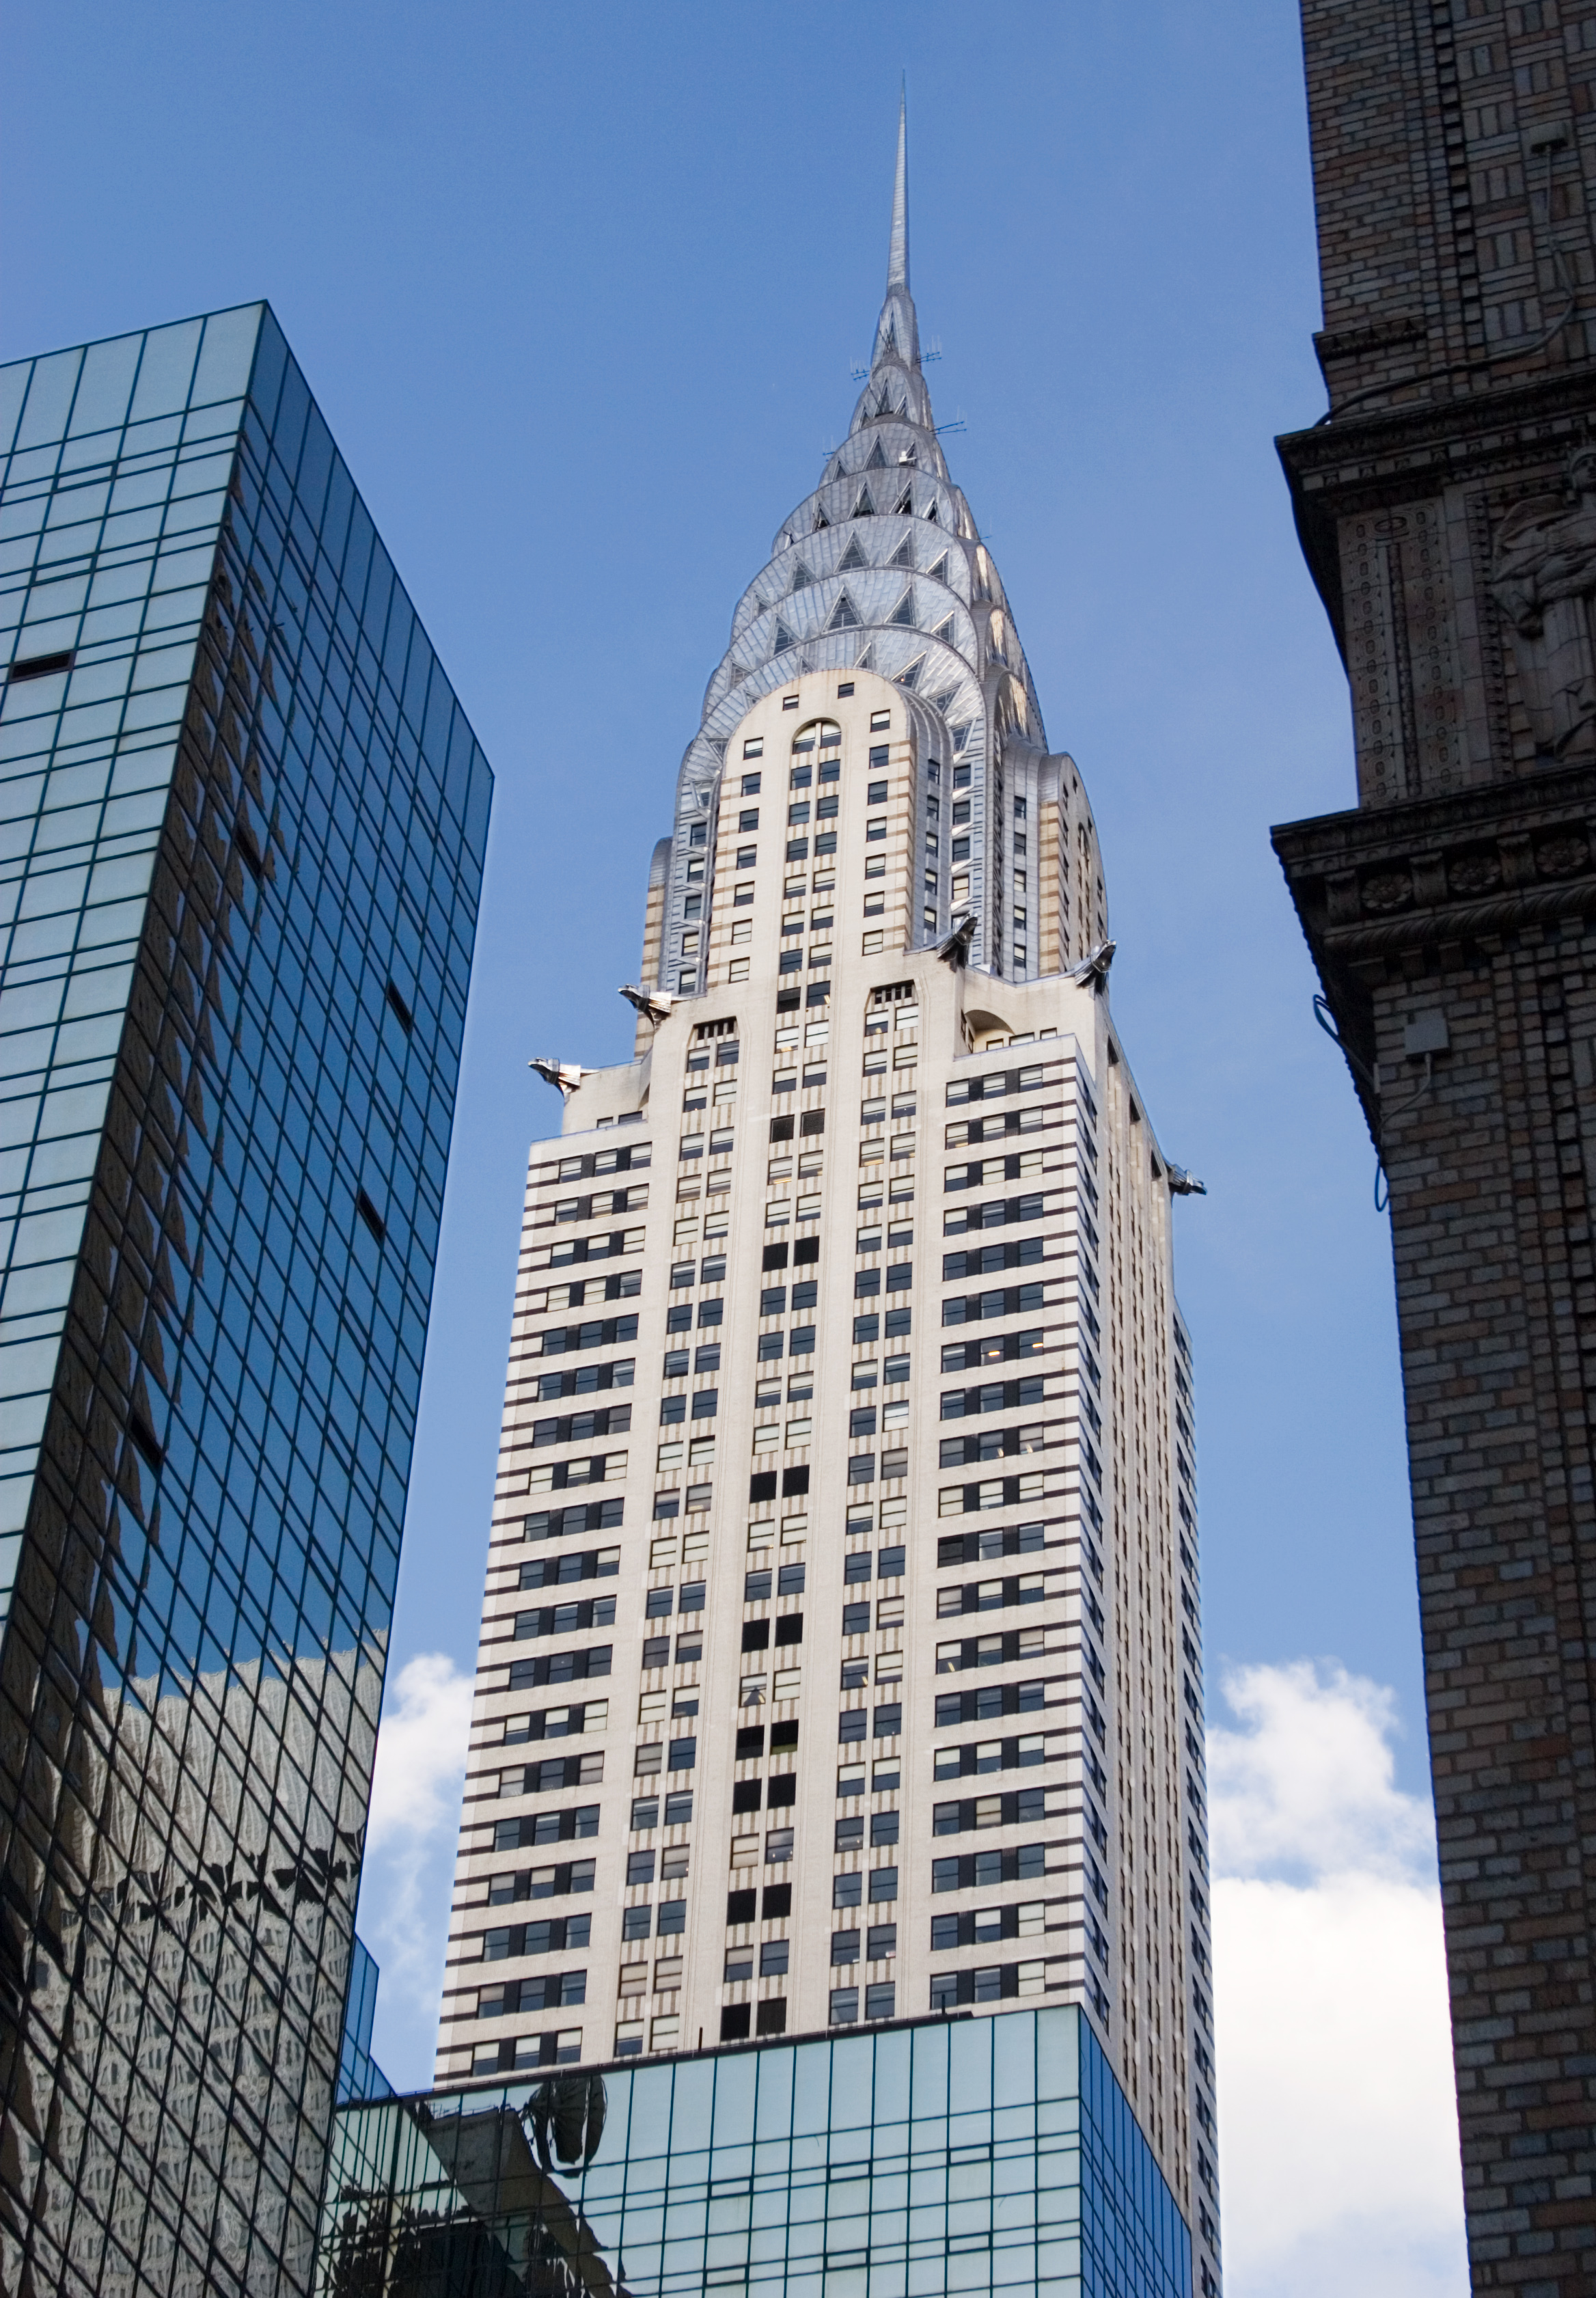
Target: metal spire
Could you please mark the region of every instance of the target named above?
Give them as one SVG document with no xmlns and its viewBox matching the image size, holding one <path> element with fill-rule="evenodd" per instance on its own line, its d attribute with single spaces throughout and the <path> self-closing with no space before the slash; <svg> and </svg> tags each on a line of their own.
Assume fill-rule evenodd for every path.
<svg viewBox="0 0 1596 2298">
<path fill-rule="evenodd" d="M 909 289 L 909 251 L 906 180 L 906 87 L 900 91 L 900 112 L 897 139 L 893 211 L 887 286 L 889 294 L 894 288 Z"/>
<path fill-rule="evenodd" d="M 895 360 L 918 374 L 920 359 L 917 320 L 909 285 L 909 251 L 906 150 L 906 87 L 901 90 L 888 278 L 872 361 L 872 373 L 886 360 Z"/>
</svg>

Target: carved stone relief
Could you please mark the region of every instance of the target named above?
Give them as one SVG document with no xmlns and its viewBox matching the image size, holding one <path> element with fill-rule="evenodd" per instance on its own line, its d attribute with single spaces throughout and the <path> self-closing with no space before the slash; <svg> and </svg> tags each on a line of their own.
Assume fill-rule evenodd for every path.
<svg viewBox="0 0 1596 2298">
<path fill-rule="evenodd" d="M 1570 455 L 1561 493 L 1535 496 L 1513 507 L 1498 527 L 1492 572 L 1491 591 L 1512 624 L 1520 688 L 1539 750 L 1567 765 L 1596 759 L 1596 650 L 1592 644 L 1592 601 L 1596 597 L 1596 445 L 1584 445 Z"/>
</svg>

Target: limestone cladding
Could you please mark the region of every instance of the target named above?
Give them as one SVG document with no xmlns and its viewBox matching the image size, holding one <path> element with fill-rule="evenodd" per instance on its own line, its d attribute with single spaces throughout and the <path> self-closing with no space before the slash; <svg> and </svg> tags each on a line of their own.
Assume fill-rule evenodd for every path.
<svg viewBox="0 0 1596 2298">
<path fill-rule="evenodd" d="M 995 2010 L 1021 1992 L 1080 2001 L 1099 2025 L 1145 2128 L 1189 2208 L 1191 1988 L 1206 1990 L 1206 1878 L 1187 1847 L 1184 1772 L 1201 1765 L 1195 1532 L 1182 1541 L 1178 1430 L 1190 1442 L 1191 1392 L 1170 1286 L 1168 1180 L 1100 996 L 1061 978 L 1015 988 L 904 950 L 861 953 L 869 814 L 849 806 L 824 899 L 836 913 L 826 1003 L 787 1007 L 774 930 L 788 879 L 778 870 L 753 902 L 760 974 L 674 1008 L 639 1062 L 582 1080 L 559 1141 L 533 1152 L 437 2079 L 459 2080 L 502 2038 L 580 2030 L 583 2058 L 720 2041 L 731 2009 L 779 2005 L 785 2032 L 863 2016 L 871 1988 L 884 2015 L 922 2014 L 940 1999 Z M 901 696 L 859 679 L 856 715 L 891 714 L 899 781 L 911 776 Z M 582 1940 L 519 1954 L 527 1924 L 565 1922 Z M 781 731 L 790 745 L 829 698 L 814 690 Z M 867 776 L 844 745 L 842 783 Z"/>
<path fill-rule="evenodd" d="M 1195 2234 L 1200 2288 L 1219 2288 L 1192 1355 L 1172 1292 L 1171 1177 L 1112 1027 L 1102 858 L 1075 763 L 1050 751 L 1006 599 L 931 424 L 909 293 L 901 144 L 891 266 L 870 376 L 848 436 L 738 608 L 649 876 L 634 1060 L 595 1071 L 557 1062 L 565 1126 L 530 1159 L 436 2078 L 444 2084 L 935 2014 L 997 2015 L 1026 1996 L 1078 2003 L 1097 2031 Z"/>
</svg>

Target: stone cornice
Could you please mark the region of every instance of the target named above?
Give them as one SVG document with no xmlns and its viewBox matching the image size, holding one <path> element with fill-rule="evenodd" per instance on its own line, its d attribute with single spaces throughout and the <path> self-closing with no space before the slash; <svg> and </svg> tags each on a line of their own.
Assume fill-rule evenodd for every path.
<svg viewBox="0 0 1596 2298">
<path fill-rule="evenodd" d="M 1340 966 L 1402 950 L 1472 940 L 1596 907 L 1596 768 L 1583 765 L 1386 808 L 1361 810 L 1278 826 L 1270 833 L 1311 945 Z"/>
<path fill-rule="evenodd" d="M 1388 502 L 1394 476 L 1412 471 L 1425 491 L 1463 468 L 1511 467 L 1515 459 L 1543 452 L 1547 444 L 1583 427 L 1583 417 L 1596 407 L 1596 370 L 1581 370 L 1534 384 L 1348 417 L 1276 437 L 1277 450 L 1289 474 L 1296 475 L 1305 492 L 1318 492 L 1331 485 L 1369 487 L 1370 501 Z"/>
<path fill-rule="evenodd" d="M 1302 547 L 1345 659 L 1337 520 L 1363 512 L 1388 509 L 1396 502 L 1429 499 L 1460 482 L 1509 478 L 1559 457 L 1596 414 L 1596 369 L 1581 369 L 1540 382 L 1344 418 L 1277 437 L 1276 445 L 1286 477 Z"/>
</svg>

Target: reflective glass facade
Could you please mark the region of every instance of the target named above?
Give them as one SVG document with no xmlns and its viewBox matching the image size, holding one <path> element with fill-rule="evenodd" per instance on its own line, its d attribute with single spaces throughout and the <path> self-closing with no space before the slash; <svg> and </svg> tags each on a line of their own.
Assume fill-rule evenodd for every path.
<svg viewBox="0 0 1596 2298">
<path fill-rule="evenodd" d="M 0 726 L 0 1550 L 7 1604 L 0 1668 L 0 2283 L 9 2292 L 204 2293 L 306 2289 L 343 2025 L 355 1894 L 422 1360 L 491 793 L 491 774 L 269 310 L 257 305 L 0 369 L 0 649 L 8 662 Z"/>
<path fill-rule="evenodd" d="M 368 2101 L 392 2095 L 392 2086 L 370 2055 L 380 1969 L 357 1934 L 353 1941 L 335 2101 L 340 2106 L 353 2101 Z"/>
<path fill-rule="evenodd" d="M 706 2054 L 600 2073 L 551 2074 L 536 2082 L 348 2108 L 339 2114 L 329 2170 L 318 2291 L 394 2298 L 501 2298 L 537 2291 L 628 2292 L 637 2298 L 746 2289 L 828 2298 L 914 2298 L 914 2294 L 1039 2291 L 1064 2298 L 1189 2298 L 1192 2278 L 1190 2235 L 1085 2016 L 1063 2006 Z"/>
</svg>

